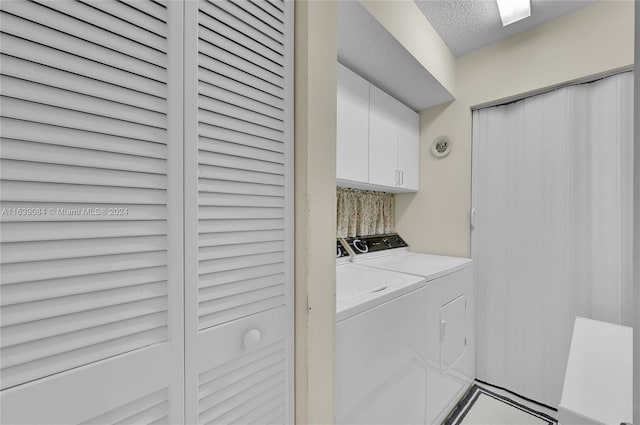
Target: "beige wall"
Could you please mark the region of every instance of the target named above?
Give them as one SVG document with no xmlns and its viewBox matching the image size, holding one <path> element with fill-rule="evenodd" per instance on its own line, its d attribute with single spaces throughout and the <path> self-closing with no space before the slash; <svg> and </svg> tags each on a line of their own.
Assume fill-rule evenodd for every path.
<svg viewBox="0 0 640 425">
<path fill-rule="evenodd" d="M 335 189 L 336 143 L 337 4 L 332 1 L 303 1 L 295 2 L 295 234 L 296 250 L 295 268 L 296 396 L 296 424 L 333 424 L 334 412 L 335 302 L 335 243 L 336 209 Z"/>
<path fill-rule="evenodd" d="M 471 193 L 471 109 L 480 105 L 518 98 L 570 82 L 583 80 L 633 66 L 634 9 L 632 0 L 617 1 L 605 0 L 592 6 L 582 9 L 541 26 L 457 58 L 456 63 L 456 100 L 448 104 L 426 109 L 420 114 L 420 189 L 418 193 L 398 195 L 396 206 L 397 231 L 405 237 L 414 250 L 460 256 L 470 256 L 470 240 L 469 217 Z M 444 159 L 436 159 L 428 152 L 433 139 L 441 135 L 448 135 L 452 141 L 452 153 Z"/>
<path fill-rule="evenodd" d="M 635 127 L 634 162 L 634 299 L 635 313 L 634 336 L 634 394 L 635 399 L 634 410 L 634 423 L 640 424 L 640 307 L 640 265 L 640 72 L 635 71 L 635 108 L 634 112 L 635 118 L 634 123 Z M 636 7 L 635 14 L 635 59 L 636 63 L 640 63 L 640 7 Z"/>
<path fill-rule="evenodd" d="M 455 96 L 455 58 L 421 11 L 414 1 L 396 1 L 360 0 L 360 2 L 401 45 L 446 89 Z"/>
</svg>

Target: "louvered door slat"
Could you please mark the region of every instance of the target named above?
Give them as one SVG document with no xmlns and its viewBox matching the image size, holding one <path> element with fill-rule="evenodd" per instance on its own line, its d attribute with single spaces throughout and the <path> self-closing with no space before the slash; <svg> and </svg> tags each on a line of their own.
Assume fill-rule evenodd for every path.
<svg viewBox="0 0 640 425">
<path fill-rule="evenodd" d="M 7 137 L 2 140 L 3 146 L 3 157 L 8 159 L 27 160 L 38 162 L 50 162 L 60 164 L 95 166 L 100 165 L 104 168 L 146 172 L 166 172 L 166 147 L 160 144 L 127 139 L 96 133 L 77 131 L 72 134 L 63 127 L 52 126 L 3 118 L 0 122 L 2 126 L 1 134 Z M 90 138 L 91 142 L 82 143 Z M 24 143 L 31 141 L 36 143 Z"/>
<path fill-rule="evenodd" d="M 83 202 L 99 204 L 114 204 L 118 203 L 133 204 L 166 204 L 166 195 L 161 191 L 150 189 L 144 189 L 74 184 L 51 183 L 12 181 L 8 180 L 0 183 L 0 189 L 3 193 L 3 198 L 9 201 L 40 202 Z"/>
<path fill-rule="evenodd" d="M 178 371 L 182 371 L 182 253 L 175 250 L 182 240 L 182 134 L 182 48 L 182 13 L 179 4 L 148 1 L 72 1 L 26 0 L 1 3 L 2 32 L 0 42 L 0 197 L 2 213 L 0 220 L 0 306 L 0 377 L 3 423 L 176 423 L 184 418 Z"/>
<path fill-rule="evenodd" d="M 149 178 L 153 175 L 164 175 L 156 173 L 166 172 L 166 160 L 133 155 L 124 155 L 119 153 L 98 151 L 91 149 L 80 149 L 72 147 L 56 146 L 49 143 L 32 143 L 24 140 L 8 139 L 0 139 L 2 143 L 2 158 L 20 161 L 22 165 L 28 165 L 25 161 L 33 163 L 64 165 L 73 165 L 85 168 L 94 167 L 90 170 L 101 169 L 132 171 L 136 171 L 140 173 L 145 173 Z M 165 189 L 167 183 L 162 183 Z M 30 137 L 23 134 L 22 137 Z M 134 187 L 146 187 L 135 185 Z M 69 170 L 71 166 L 64 169 Z M 147 187 L 157 187 L 155 185 Z M 114 177 L 113 173 L 110 177 Z"/>
<path fill-rule="evenodd" d="M 218 34 L 227 40 L 233 40 L 230 42 L 243 46 L 246 51 L 246 55 L 250 55 L 265 67 L 278 75 L 281 75 L 282 69 L 282 53 L 277 52 L 261 43 L 254 38 L 269 40 L 268 38 L 262 37 L 253 30 L 248 27 L 242 25 L 234 26 L 227 23 L 229 15 L 225 13 L 219 13 L 214 9 L 204 9 L 207 3 L 203 3 L 203 11 L 200 15 L 200 24 L 205 28 Z M 221 47 L 228 43 L 224 42 L 224 44 L 215 43 Z M 279 49 L 282 50 L 282 45 Z"/>
<path fill-rule="evenodd" d="M 89 425 L 101 423 L 111 423 L 115 424 L 120 423 L 152 423 L 149 421 L 138 420 L 138 421 L 131 420 L 141 413 L 150 409 L 154 409 L 158 406 L 166 405 L 168 397 L 168 391 L 164 389 L 127 404 L 115 410 L 106 413 L 82 423 L 81 425 Z"/>
<path fill-rule="evenodd" d="M 250 3 L 256 6 L 261 9 L 270 16 L 279 22 L 283 22 L 284 16 L 283 10 L 279 9 L 280 8 L 275 8 L 271 2 L 267 0 L 262 1 L 260 0 L 249 0 Z"/>
<path fill-rule="evenodd" d="M 97 98 L 111 101 L 164 114 L 167 112 L 166 104 L 158 97 L 144 94 L 138 91 L 100 82 L 93 79 L 64 71 L 51 67 L 47 67 L 25 60 L 5 55 L 2 59 L 3 74 L 48 86 L 73 92 L 81 93 Z"/>
<path fill-rule="evenodd" d="M 274 31 L 280 34 L 284 34 L 283 23 L 272 16 L 259 6 L 259 2 L 255 2 L 248 0 L 241 0 L 233 3 L 248 13 L 254 16 L 258 19 L 266 24 L 270 28 Z"/>
<path fill-rule="evenodd" d="M 236 194 L 228 194 L 222 193 L 208 192 L 199 194 L 200 204 L 204 206 L 212 206 L 216 205 L 223 206 L 265 207 L 284 207 L 284 203 L 281 197 L 261 195 L 262 196 L 256 196 Z"/>
<path fill-rule="evenodd" d="M 223 58 L 217 58 L 206 52 L 210 50 L 206 46 L 204 51 L 199 53 L 199 61 L 200 59 L 199 71 L 204 73 L 198 78 L 203 81 L 213 80 L 211 72 L 219 75 L 216 79 L 226 80 L 227 84 L 231 83 L 233 85 L 229 80 L 237 82 L 239 87 L 235 87 L 238 91 L 256 89 L 263 93 L 256 94 L 256 100 L 263 98 L 265 94 L 269 96 L 273 97 L 274 106 L 278 105 L 282 106 L 284 102 L 284 90 L 282 87 L 262 78 L 261 74 L 256 75 L 246 68 L 239 68 L 233 63 L 226 63 Z"/>
<path fill-rule="evenodd" d="M 66 0 L 53 2 L 49 1 L 35 0 L 40 4 L 104 30 L 126 37 L 129 42 L 124 43 L 127 48 L 135 48 L 140 45 L 152 48 L 161 53 L 167 50 L 166 34 L 164 26 L 160 25 L 158 29 L 160 35 L 146 29 L 140 18 L 144 19 L 145 14 L 136 13 L 128 6 L 125 14 L 121 14 L 120 19 L 113 19 L 113 15 L 117 15 L 117 2 L 93 1 L 87 4 L 78 5 L 74 2 Z M 123 40 L 115 38 L 121 45 Z"/>
<path fill-rule="evenodd" d="M 221 272 L 211 275 L 201 274 L 201 293 L 208 294 L 212 286 L 221 285 L 232 283 L 240 283 L 246 280 L 275 275 L 282 273 L 282 264 L 276 263 L 267 265 L 251 267 L 235 270 Z"/>
<path fill-rule="evenodd" d="M 2 299 L 0 299 L 0 305 L 5 306 L 82 294 L 137 285 L 164 281 L 167 277 L 167 271 L 165 266 L 152 266 L 88 275 L 82 275 L 60 279 L 44 279 L 35 281 L 4 285 L 2 289 Z"/>
<path fill-rule="evenodd" d="M 9 13 L 2 13 L 3 31 L 14 36 L 31 40 L 37 43 L 108 65 L 112 67 L 125 70 L 161 82 L 167 80 L 166 70 L 158 66 L 118 52 L 102 46 L 94 44 L 72 35 L 66 34 Z M 6 2 L 20 5 L 28 2 Z"/>
<path fill-rule="evenodd" d="M 201 150 L 198 155 L 201 159 L 201 164 L 204 164 L 216 167 L 231 168 L 241 170 L 248 170 L 272 174 L 283 175 L 285 170 L 283 164 L 270 162 L 264 159 L 247 158 L 246 156 L 230 155 L 220 154 Z"/>
<path fill-rule="evenodd" d="M 53 106 L 32 102 L 10 97 L 3 97 L 0 102 L 5 117 L 59 126 L 73 129 L 82 130 L 147 141 L 166 144 L 166 131 L 160 128 L 142 125 L 125 120 L 110 118 L 68 109 L 61 109 Z"/>
<path fill-rule="evenodd" d="M 244 231 L 280 230 L 283 230 L 285 226 L 284 220 L 278 219 L 265 219 L 261 220 L 226 220 L 222 221 L 210 220 L 199 220 L 199 226 L 203 234 L 207 234 L 219 232 Z"/>
<path fill-rule="evenodd" d="M 220 72 L 214 72 L 205 68 L 200 68 L 199 73 L 199 78 L 200 84 L 207 84 L 218 90 L 217 93 L 226 96 L 222 90 L 239 94 L 244 97 L 243 101 L 253 101 L 255 105 L 261 102 L 267 110 L 283 110 L 284 106 L 284 100 L 276 95 L 265 92 L 253 90 L 251 86 L 238 80 L 237 73 L 234 74 L 235 79 L 221 74 Z"/>
<path fill-rule="evenodd" d="M 213 273 L 223 271 L 236 270 L 269 264 L 282 263 L 284 262 L 284 254 L 281 252 L 272 252 L 274 253 L 256 254 L 243 257 L 227 258 L 223 260 L 204 260 L 200 262 L 200 270 L 202 274 Z"/>
<path fill-rule="evenodd" d="M 166 234 L 166 223 L 162 221 L 118 221 L 113 223 L 93 221 L 85 222 L 61 222 L 53 226 L 46 222 L 8 222 L 0 223 L 3 243 L 18 242 L 27 242 L 61 240 L 76 239 L 114 238 L 130 236 L 153 236 Z"/>
<path fill-rule="evenodd" d="M 233 90 L 229 90 L 219 89 L 206 83 L 199 83 L 199 91 L 203 95 L 200 101 L 201 108 L 211 111 L 224 113 L 241 119 L 250 120 L 270 128 L 282 130 L 283 126 L 283 111 L 268 104 L 240 95 Z"/>
<path fill-rule="evenodd" d="M 165 312 L 161 312 L 136 318 L 120 320 L 116 322 L 99 326 L 26 343 L 2 348 L 1 353 L 3 357 L 3 368 L 9 368 L 79 349 L 95 344 L 154 329 L 166 328 L 167 324 Z"/>
<path fill-rule="evenodd" d="M 284 185 L 284 176 L 265 172 L 244 170 L 241 168 L 226 168 L 209 166 L 205 164 L 201 164 L 199 168 L 201 179 L 201 184 L 204 186 L 208 184 L 210 180 L 220 180 L 234 182 L 256 183 L 266 185 Z"/>
<path fill-rule="evenodd" d="M 76 295 L 64 296 L 37 301 L 26 304 L 7 305 L 3 309 L 3 324 L 8 326 L 23 323 L 31 322 L 48 318 L 61 316 L 78 312 L 83 312 L 128 302 L 129 302 L 166 296 L 165 281 L 154 282 L 117 288 L 112 288 L 102 291 L 89 292 Z"/>
<path fill-rule="evenodd" d="M 211 103 L 203 105 L 199 112 L 200 120 L 206 122 L 215 122 L 216 125 L 225 129 L 276 141 L 282 139 L 282 130 L 266 126 L 259 123 L 253 123 L 248 116 L 237 110 L 230 110 L 220 105 L 212 105 Z M 217 121 L 213 121 L 215 117 Z M 207 106 L 211 109 L 206 109 Z"/>
<path fill-rule="evenodd" d="M 113 186 L 139 188 L 166 189 L 166 179 L 164 175 L 97 168 L 93 168 L 77 166 L 72 166 L 25 161 L 5 160 L 0 160 L 0 177 L 5 180 L 59 183 L 80 184 L 102 186 Z"/>
<path fill-rule="evenodd" d="M 202 57 L 217 58 L 215 62 L 221 62 L 233 68 L 237 71 L 239 70 L 272 85 L 274 88 L 270 90 L 282 89 L 284 83 L 283 79 L 280 75 L 249 60 L 233 54 L 223 47 L 232 48 L 234 47 L 222 42 L 221 37 L 217 37 L 213 35 L 208 35 L 206 40 L 202 39 L 201 48 Z M 208 63 L 202 67 L 212 70 L 216 69 L 215 63 Z M 216 43 L 224 44 L 221 48 Z M 259 58 L 253 58 L 254 61 Z"/>
<path fill-rule="evenodd" d="M 245 23 L 251 28 L 256 30 L 256 35 L 262 37 L 260 38 L 265 44 L 274 41 L 283 47 L 285 42 L 285 37 L 281 28 L 274 28 L 254 14 L 247 11 L 251 9 L 247 5 L 243 4 L 246 1 L 238 1 L 236 2 L 228 1 L 226 2 L 213 2 L 214 6 L 225 12 L 228 16 L 227 20 L 232 20 L 236 18 L 240 21 Z M 202 6 L 204 10 L 210 10 L 209 6 L 212 2 L 208 2 Z"/>
<path fill-rule="evenodd" d="M 130 7 L 138 10 L 162 22 L 167 22 L 168 14 L 166 4 L 152 1 L 132 1 L 125 3 Z"/>
<path fill-rule="evenodd" d="M 284 250 L 284 245 L 282 241 L 275 241 L 273 242 L 255 242 L 244 244 L 238 244 L 222 246 L 213 246 L 211 247 L 201 246 L 199 258 L 201 260 L 205 260 L 225 258 L 264 253 L 279 252 Z"/>
<path fill-rule="evenodd" d="M 82 76 L 89 77 L 99 81 L 103 81 L 121 87 L 125 87 L 143 93 L 159 97 L 166 98 L 166 85 L 159 81 L 118 68 L 105 65 L 99 61 L 82 57 L 73 53 L 69 53 L 34 42 L 0 32 L 0 43 L 2 47 L 2 58 L 10 56 L 30 61 L 34 63 L 69 72 Z"/>
<path fill-rule="evenodd" d="M 276 62 L 281 60 L 281 58 L 284 54 L 284 47 L 282 42 L 282 38 L 265 28 L 264 24 L 260 25 L 259 21 L 239 8 L 235 7 L 229 3 L 217 2 L 206 2 L 201 4 L 201 11 L 221 24 L 214 25 L 218 28 L 222 23 L 227 29 L 232 29 L 241 34 L 240 38 L 229 37 L 243 42 L 250 40 L 251 44 L 259 45 L 261 51 L 265 48 L 271 50 L 268 55 L 275 53 L 280 56 L 272 56 Z"/>
<path fill-rule="evenodd" d="M 167 338 L 167 329 L 163 327 L 120 337 L 112 340 L 108 340 L 94 345 L 88 345 L 80 349 L 66 352 L 60 355 L 44 358 L 36 361 L 23 364 L 7 369 L 3 378 L 3 385 L 9 388 L 26 381 L 30 381 L 43 376 L 49 376 L 61 370 L 68 370 L 75 367 L 92 363 L 96 357 L 105 359 L 110 357 L 161 342 Z"/>
<path fill-rule="evenodd" d="M 118 323 L 133 318 L 151 315 L 158 313 L 163 314 L 167 307 L 166 297 L 158 297 L 150 299 L 146 299 L 114 305 L 101 308 L 101 315 L 97 316 L 91 311 L 73 313 L 73 321 L 69 320 L 71 316 L 67 314 L 51 318 L 41 322 L 37 328 L 31 326 L 29 322 L 13 325 L 3 329 L 3 345 L 8 347 L 29 342 L 42 340 L 54 336 L 62 335 L 111 323 Z"/>
<path fill-rule="evenodd" d="M 200 138 L 199 143 L 199 151 L 205 153 L 213 153 L 255 159 L 262 159 L 263 161 L 281 164 L 284 164 L 284 156 L 282 152 L 282 145 L 274 145 L 280 149 L 275 151 L 266 149 L 263 147 L 256 147 L 249 144 L 241 144 L 227 141 L 213 140 L 205 138 Z"/>
<path fill-rule="evenodd" d="M 7 243 L 2 245 L 0 264 L 42 261 L 71 258 L 79 258 L 126 253 L 147 252 L 157 251 L 158 247 L 166 245 L 166 236 L 147 236 L 93 239 L 27 242 L 21 242 Z"/>
<path fill-rule="evenodd" d="M 2 77 L 0 80 L 1 94 L 12 98 L 41 103 L 49 106 L 87 113 L 159 128 L 163 128 L 166 122 L 166 118 L 164 114 L 130 106 L 123 104 L 86 95 L 41 84 L 34 84 L 34 82 L 12 77 Z"/>
<path fill-rule="evenodd" d="M 283 153 L 283 144 L 277 140 L 273 140 L 254 135 L 246 132 L 232 130 L 213 124 L 201 123 L 199 127 L 200 137 L 202 144 L 202 149 L 207 150 L 209 146 L 219 141 L 229 144 L 236 144 L 240 147 L 250 147 L 269 152 Z"/>
<path fill-rule="evenodd" d="M 26 1 L 21 4 L 11 4 L 15 2 L 7 2 L 3 7 L 4 11 L 28 20 L 37 22 L 46 27 L 91 43 L 126 55 L 162 67 L 164 62 L 164 51 L 166 51 L 166 45 L 160 45 L 155 48 L 150 48 L 136 41 L 133 33 L 134 40 L 126 38 L 122 35 L 122 28 L 112 27 L 110 32 L 93 23 L 91 19 L 87 21 L 82 20 L 85 8 L 66 0 L 55 2 L 42 2 L 38 3 Z"/>
<path fill-rule="evenodd" d="M 138 9 L 134 8 L 128 3 L 116 1 L 106 1 L 82 0 L 80 1 L 88 6 L 112 16 L 116 17 L 128 24 L 138 27 L 163 38 L 167 38 L 167 30 L 166 21 L 160 20 Z M 145 39 L 144 34 L 141 39 Z"/>
<path fill-rule="evenodd" d="M 52 260 L 34 269 L 34 264 L 27 263 L 9 264 L 3 265 L 3 273 L 2 286 L 10 284 L 57 278 L 90 275 L 96 273 L 102 273 L 160 266 L 166 264 L 166 254 L 163 250 L 149 253 L 138 253 L 134 255 L 126 254 L 103 256 L 99 257 L 58 260 Z"/>
<path fill-rule="evenodd" d="M 232 296 L 270 287 L 284 284 L 285 279 L 284 274 L 280 273 L 279 274 L 269 275 L 263 275 L 258 278 L 238 281 L 230 284 L 221 284 L 202 289 L 201 293 L 201 301 L 208 301 Z"/>
<path fill-rule="evenodd" d="M 253 231 L 237 232 L 215 233 L 201 233 L 199 240 L 199 247 L 235 245 L 235 244 L 259 242 L 274 241 L 280 241 L 284 239 L 285 235 L 283 230 L 276 230 L 272 231 Z"/>
</svg>

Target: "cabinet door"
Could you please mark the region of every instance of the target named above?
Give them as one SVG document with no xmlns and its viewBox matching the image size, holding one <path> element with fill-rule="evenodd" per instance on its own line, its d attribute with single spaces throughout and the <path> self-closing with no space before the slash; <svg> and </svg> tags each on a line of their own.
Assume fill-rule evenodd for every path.
<svg viewBox="0 0 640 425">
<path fill-rule="evenodd" d="M 368 157 L 369 149 L 369 83 L 358 75 L 342 65 L 338 63 L 337 114 L 337 149 L 336 176 L 338 180 L 345 180 L 366 183 L 368 182 L 368 175 L 369 161 Z"/>
<path fill-rule="evenodd" d="M 402 104 L 398 104 L 398 169 L 400 173 L 400 182 L 398 187 L 409 190 L 417 191 L 419 187 L 419 115 L 409 108 Z"/>
<path fill-rule="evenodd" d="M 293 1 L 220 1 L 185 1 L 185 279 L 186 341 L 185 398 L 187 423 L 293 423 L 293 54 Z"/>
<path fill-rule="evenodd" d="M 386 93 L 370 84 L 370 107 L 369 130 L 369 183 L 371 184 L 395 187 L 399 181 L 397 169 L 397 158 L 398 150 L 397 146 L 398 130 L 396 115 L 397 101 Z"/>
</svg>

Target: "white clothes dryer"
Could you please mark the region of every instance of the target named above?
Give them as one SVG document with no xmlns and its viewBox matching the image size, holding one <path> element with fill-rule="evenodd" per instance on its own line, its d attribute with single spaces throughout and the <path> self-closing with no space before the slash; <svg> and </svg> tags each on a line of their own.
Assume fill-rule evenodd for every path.
<svg viewBox="0 0 640 425">
<path fill-rule="evenodd" d="M 426 361 L 427 368 L 426 385 L 426 424 L 440 424 L 475 380 L 475 289 L 473 264 L 471 259 L 411 252 L 402 238 L 396 234 L 385 235 L 356 238 L 350 238 L 346 241 L 357 255 L 351 260 L 357 264 L 379 269 L 415 275 L 424 278 L 426 282 L 423 308 L 425 309 L 427 354 Z"/>
</svg>

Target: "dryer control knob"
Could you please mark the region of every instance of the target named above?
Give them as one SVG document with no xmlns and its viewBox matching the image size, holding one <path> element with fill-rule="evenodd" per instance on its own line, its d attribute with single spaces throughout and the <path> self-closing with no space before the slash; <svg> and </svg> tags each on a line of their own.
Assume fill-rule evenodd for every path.
<svg viewBox="0 0 640 425">
<path fill-rule="evenodd" d="M 354 248 L 359 252 L 362 253 L 367 253 L 368 251 L 368 246 L 366 241 L 363 241 L 359 239 L 355 239 L 352 243 Z"/>
</svg>

